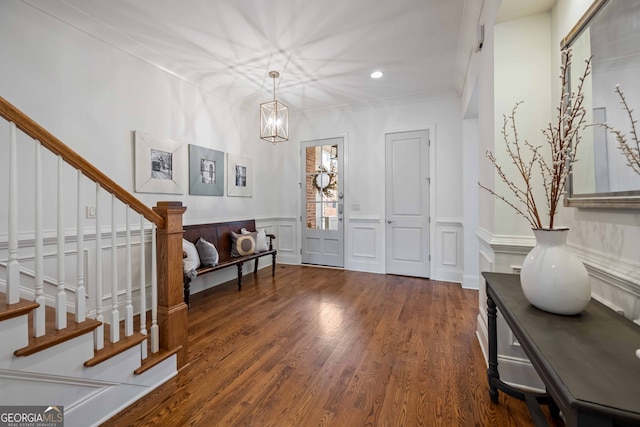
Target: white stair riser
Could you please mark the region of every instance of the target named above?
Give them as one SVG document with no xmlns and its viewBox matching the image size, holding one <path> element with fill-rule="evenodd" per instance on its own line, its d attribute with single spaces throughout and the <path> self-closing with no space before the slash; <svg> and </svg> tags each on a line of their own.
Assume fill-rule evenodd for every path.
<svg viewBox="0 0 640 427">
<path fill-rule="evenodd" d="M 52 373 L 58 375 L 81 378 L 84 377 L 84 362 L 93 357 L 93 335 L 88 333 L 57 345 L 29 356 L 18 357 L 14 356 L 7 362 L 6 360 L 0 361 L 0 369 L 6 369 L 29 372 L 42 373 Z"/>
<path fill-rule="evenodd" d="M 116 414 L 176 375 L 177 356 L 173 355 L 143 374 L 135 376 L 135 384 L 121 384 L 116 387 L 88 399 L 81 405 L 74 406 L 67 412 L 65 407 L 65 427 L 77 427 L 96 426 L 104 422 Z"/>
<path fill-rule="evenodd" d="M 92 367 L 84 367 L 83 372 L 83 378 L 89 379 L 110 381 L 119 382 L 133 383 L 135 375 L 133 371 L 141 366 L 141 349 L 139 344 L 99 364 Z"/>
<path fill-rule="evenodd" d="M 0 344 L 0 369 L 9 365 L 14 356 L 13 355 L 14 351 L 20 348 L 26 347 L 28 344 L 28 315 L 23 315 L 0 322 Z"/>
</svg>

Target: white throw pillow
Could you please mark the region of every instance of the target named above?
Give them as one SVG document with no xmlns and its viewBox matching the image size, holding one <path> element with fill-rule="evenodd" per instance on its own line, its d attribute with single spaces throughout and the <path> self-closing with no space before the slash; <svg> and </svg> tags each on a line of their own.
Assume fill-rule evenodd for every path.
<svg viewBox="0 0 640 427">
<path fill-rule="evenodd" d="M 256 241 L 256 252 L 261 252 L 268 251 L 269 247 L 266 234 L 266 230 L 262 229 L 257 232 Z"/>
<path fill-rule="evenodd" d="M 194 244 L 190 242 L 183 238 L 183 252 L 185 252 L 187 256 L 183 260 L 183 264 L 184 272 L 191 277 L 192 275 L 195 276 L 195 271 L 200 265 L 200 261 L 199 257 L 198 252 Z"/>
<path fill-rule="evenodd" d="M 253 233 L 257 233 L 255 237 L 256 245 L 255 252 L 264 252 L 269 250 L 269 246 L 266 235 L 266 229 L 259 230 L 256 232 L 249 232 L 246 228 L 242 228 L 239 232 L 243 235 L 249 235 Z"/>
</svg>

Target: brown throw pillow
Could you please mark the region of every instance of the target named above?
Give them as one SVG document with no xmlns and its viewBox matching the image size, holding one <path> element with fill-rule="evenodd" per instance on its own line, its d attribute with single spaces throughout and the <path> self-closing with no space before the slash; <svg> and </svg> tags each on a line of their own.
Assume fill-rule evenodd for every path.
<svg viewBox="0 0 640 427">
<path fill-rule="evenodd" d="M 231 238 L 232 242 L 231 247 L 231 257 L 238 257 L 251 255 L 255 253 L 256 247 L 256 231 L 246 235 L 238 234 L 231 232 Z"/>
</svg>

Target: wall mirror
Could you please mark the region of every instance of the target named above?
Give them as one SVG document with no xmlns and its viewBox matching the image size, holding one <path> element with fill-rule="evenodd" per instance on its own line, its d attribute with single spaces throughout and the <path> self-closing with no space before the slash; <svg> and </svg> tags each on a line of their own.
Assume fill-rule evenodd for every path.
<svg viewBox="0 0 640 427">
<path fill-rule="evenodd" d="M 627 135 L 630 142 L 631 124 L 628 114 L 621 106 L 619 95 L 613 91 L 619 85 L 632 109 L 636 120 L 640 119 L 640 0 L 596 0 L 577 24 L 563 40 L 560 47 L 572 49 L 573 57 L 569 83 L 573 92 L 584 69 L 584 61 L 592 55 L 592 73 L 585 85 L 585 106 L 587 110 L 586 123 L 607 123 Z M 640 175 L 633 171 L 619 148 L 614 135 L 602 127 L 593 126 L 586 128 L 583 132 L 572 174 L 568 181 L 565 206 L 608 208 L 640 208 Z"/>
</svg>

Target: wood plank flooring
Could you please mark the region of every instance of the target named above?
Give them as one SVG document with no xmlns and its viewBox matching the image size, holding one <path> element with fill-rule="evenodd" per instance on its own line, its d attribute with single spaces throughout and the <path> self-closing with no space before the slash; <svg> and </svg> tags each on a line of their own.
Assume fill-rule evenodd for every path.
<svg viewBox="0 0 640 427">
<path fill-rule="evenodd" d="M 189 365 L 175 377 L 104 424 L 108 426 L 493 426 L 531 426 L 532 422 L 524 403 L 501 394 L 498 406 L 490 402 L 486 380 L 486 366 L 475 333 L 479 292 L 461 289 L 460 285 L 421 279 L 309 267 L 279 265 L 274 278 L 268 268 L 247 277 L 241 292 L 233 281 L 194 295 L 189 316 Z"/>
</svg>

